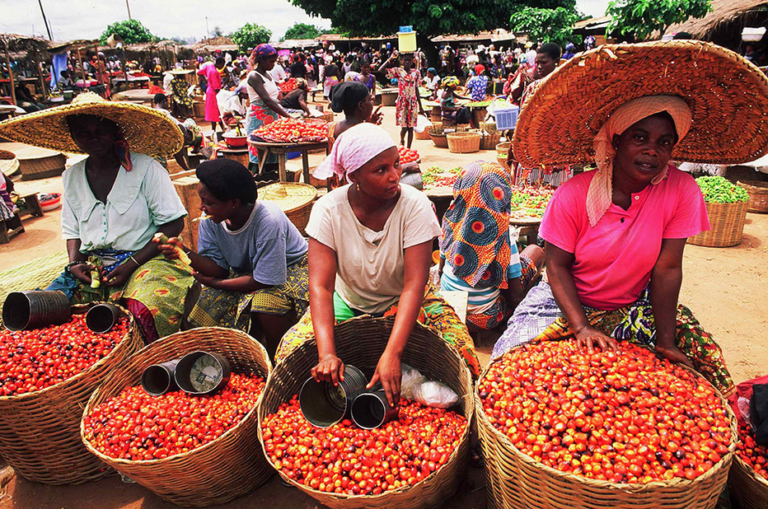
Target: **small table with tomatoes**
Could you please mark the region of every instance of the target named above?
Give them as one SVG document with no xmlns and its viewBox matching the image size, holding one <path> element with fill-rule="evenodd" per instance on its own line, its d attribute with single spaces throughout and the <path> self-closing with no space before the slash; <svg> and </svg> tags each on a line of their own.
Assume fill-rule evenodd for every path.
<svg viewBox="0 0 768 509">
<path fill-rule="evenodd" d="M 287 181 L 286 164 L 286 154 L 293 152 L 301 152 L 304 182 L 309 183 L 310 181 L 308 153 L 313 150 L 324 149 L 328 152 L 328 141 L 319 142 L 279 143 L 260 141 L 249 139 L 248 144 L 258 150 L 259 166 L 259 173 L 261 173 L 264 165 L 269 155 L 273 154 L 277 156 L 278 162 L 279 179 L 282 183 Z"/>
</svg>

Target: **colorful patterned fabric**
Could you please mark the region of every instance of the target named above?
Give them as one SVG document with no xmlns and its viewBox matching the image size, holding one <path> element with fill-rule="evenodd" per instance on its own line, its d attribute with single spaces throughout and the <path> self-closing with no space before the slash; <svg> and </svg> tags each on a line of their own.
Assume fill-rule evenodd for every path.
<svg viewBox="0 0 768 509">
<path fill-rule="evenodd" d="M 479 75 L 472 78 L 468 81 L 467 86 L 471 92 L 471 97 L 473 101 L 484 101 L 486 97 L 488 81 L 488 77 L 483 75 Z"/>
<path fill-rule="evenodd" d="M 499 357 L 512 348 L 532 340 L 559 340 L 573 337 L 574 333 L 556 303 L 549 285 L 543 281 L 531 291 L 518 308 L 510 320 L 507 330 L 496 343 L 492 355 L 494 359 Z M 677 347 L 689 358 L 695 369 L 727 397 L 736 388 L 727 369 L 722 352 L 709 333 L 704 330 L 687 307 L 677 304 Z M 614 311 L 605 311 L 584 307 L 590 325 L 620 341 L 627 341 L 655 347 L 656 331 L 649 291 L 647 288 L 637 302 Z"/>
<path fill-rule="evenodd" d="M 452 86 L 458 86 L 460 82 L 458 78 L 454 76 L 447 76 L 442 80 L 441 85 L 445 88 Z"/>
<path fill-rule="evenodd" d="M 500 293 L 492 307 L 481 313 L 473 314 L 467 314 L 467 322 L 472 324 L 481 329 L 488 330 L 495 329 L 508 318 L 512 310 L 503 294 Z M 532 260 L 521 254 L 520 261 L 522 272 L 520 279 L 521 286 L 524 291 L 530 287 L 534 279 L 537 275 L 537 270 L 535 265 Z"/>
<path fill-rule="evenodd" d="M 190 324 L 196 327 L 224 327 L 237 329 L 248 333 L 251 328 L 252 313 L 261 313 L 275 315 L 283 315 L 295 309 L 297 316 L 301 316 L 306 312 L 309 303 L 308 286 L 308 264 L 306 254 L 301 260 L 288 268 L 286 282 L 282 285 L 261 289 L 247 294 L 236 292 L 232 292 L 205 287 L 189 317 Z M 238 277 L 242 275 L 231 272 L 229 277 Z"/>
<path fill-rule="evenodd" d="M 387 70 L 387 77 L 398 80 L 398 97 L 396 101 L 396 125 L 400 127 L 411 128 L 416 127 L 419 108 L 418 91 L 418 87 L 420 79 L 420 73 L 416 68 L 407 73 L 403 68 L 398 67 Z"/>
<path fill-rule="evenodd" d="M 453 269 L 454 275 L 474 287 L 481 284 L 502 289 L 508 288 L 507 273 L 511 255 L 509 231 L 509 218 L 511 206 L 511 184 L 509 174 L 497 163 L 475 162 L 466 166 L 459 175 L 454 185 L 454 198 L 443 218 L 443 234 L 439 249 Z"/>
<path fill-rule="evenodd" d="M 259 96 L 251 101 L 246 130 L 248 136 L 254 131 L 264 125 L 269 124 L 279 119 L 279 115 L 269 108 Z M 249 161 L 254 164 L 258 164 L 258 150 L 253 146 L 249 144 Z M 277 156 L 271 153 L 266 162 L 272 164 L 277 163 Z"/>
<path fill-rule="evenodd" d="M 188 93 L 189 87 L 189 83 L 184 79 L 179 77 L 175 77 L 171 82 L 171 97 L 175 103 L 186 108 L 191 108 L 193 102 Z"/>
<path fill-rule="evenodd" d="M 475 352 L 473 341 L 467 329 L 451 306 L 434 291 L 428 286 L 421 311 L 417 321 L 434 330 L 450 345 L 455 348 L 467 364 L 474 377 L 480 374 L 480 364 Z M 301 320 L 284 335 L 278 347 L 275 359 L 276 364 L 283 361 L 290 352 L 306 341 L 314 338 L 314 332 L 310 310 L 308 310 Z M 386 317 L 396 315 L 398 305 L 394 305 L 382 315 Z"/>
<path fill-rule="evenodd" d="M 317 168 L 314 173 L 315 179 L 326 179 L 334 175 L 343 180 L 351 173 L 357 170 L 373 158 L 388 149 L 396 147 L 395 143 L 386 131 L 375 124 L 364 122 L 348 129 L 339 136 L 334 142 L 330 153 Z"/>
<path fill-rule="evenodd" d="M 107 287 L 104 283 L 97 289 L 93 289 L 76 279 L 67 270 L 54 280 L 47 290 L 56 290 L 64 292 L 73 304 L 78 304 L 101 301 L 123 302 L 137 319 L 147 343 L 179 331 L 184 311 L 185 298 L 194 281 L 189 267 L 177 261 L 166 260 L 161 254 L 135 269 L 127 284 L 122 288 Z M 110 267 L 110 271 L 123 263 L 133 263 L 125 252 L 119 252 L 118 261 Z M 88 256 L 96 256 L 98 252 L 89 252 Z M 105 254 L 103 261 L 109 260 Z"/>
<path fill-rule="evenodd" d="M 277 52 L 275 48 L 269 44 L 263 43 L 258 45 L 254 48 L 253 53 L 256 62 L 259 62 L 267 58 L 277 55 Z"/>
</svg>

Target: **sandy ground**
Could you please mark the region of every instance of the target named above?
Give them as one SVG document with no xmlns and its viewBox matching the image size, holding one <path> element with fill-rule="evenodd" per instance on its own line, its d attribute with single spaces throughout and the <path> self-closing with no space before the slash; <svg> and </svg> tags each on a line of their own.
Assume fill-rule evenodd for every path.
<svg viewBox="0 0 768 509">
<path fill-rule="evenodd" d="M 685 274 L 680 300 L 691 308 L 706 329 L 712 333 L 723 349 L 726 360 L 735 380 L 739 382 L 765 373 L 768 365 L 768 343 L 765 332 L 768 328 L 768 312 L 760 302 L 768 293 L 768 215 L 748 214 L 743 241 L 737 246 L 725 249 L 706 248 L 689 245 L 686 249 L 684 266 Z M 17 478 L 9 484 L 5 495 L 0 494 L 0 509 L 4 507 L 24 509 L 96 508 L 113 509 L 155 509 L 176 507 L 166 503 L 139 485 L 123 483 L 117 475 L 98 482 L 72 487 L 53 487 L 41 485 Z M 65 247 L 60 235 L 60 211 L 54 211 L 41 218 L 24 220 L 27 232 L 14 238 L 10 244 L 0 245 L 0 267 L 5 270 Z M 221 507 L 231 508 L 270 507 L 274 509 L 307 509 L 319 507 L 315 501 L 297 490 L 283 486 L 276 475 L 267 486 Z M 414 141 L 413 147 L 420 152 L 423 167 L 436 166 L 450 168 L 478 160 L 495 161 L 495 151 L 483 151 L 473 154 L 450 154 L 447 149 L 436 149 L 431 141 Z M 481 469 L 469 467 L 457 494 L 444 507 L 448 509 L 479 509 L 485 507 L 484 477 Z M 62 191 L 61 178 L 18 183 L 19 193 Z M 399 130 L 394 124 L 394 108 L 383 108 L 385 116 L 383 125 L 395 140 L 399 140 Z M 486 340 L 479 349 L 481 362 L 487 363 L 492 345 Z M 309 163 L 314 166 L 322 160 L 322 155 L 312 154 Z M 8 144 L 0 144 L 0 148 L 13 150 Z"/>
</svg>

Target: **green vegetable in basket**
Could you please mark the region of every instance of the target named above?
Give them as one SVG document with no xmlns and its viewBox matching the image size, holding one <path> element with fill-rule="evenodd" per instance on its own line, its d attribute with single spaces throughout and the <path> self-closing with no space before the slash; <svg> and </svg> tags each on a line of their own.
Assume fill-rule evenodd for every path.
<svg viewBox="0 0 768 509">
<path fill-rule="evenodd" d="M 100 257 L 92 256 L 87 258 L 87 263 L 92 266 L 91 273 L 90 272 L 91 279 L 91 283 L 90 287 L 93 289 L 98 289 L 101 285 L 101 273 L 100 269 L 104 266 Z"/>
<path fill-rule="evenodd" d="M 732 183 L 723 177 L 715 176 L 711 177 L 701 177 L 696 180 L 700 188 L 706 202 L 711 203 L 722 204 L 742 202 L 748 202 L 749 196 L 745 189 Z"/>
</svg>

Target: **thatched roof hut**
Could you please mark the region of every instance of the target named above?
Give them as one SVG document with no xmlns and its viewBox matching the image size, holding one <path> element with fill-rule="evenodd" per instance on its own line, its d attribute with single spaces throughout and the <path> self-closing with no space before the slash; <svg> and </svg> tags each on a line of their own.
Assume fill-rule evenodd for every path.
<svg viewBox="0 0 768 509">
<path fill-rule="evenodd" d="M 187 47 L 193 50 L 197 54 L 206 54 L 215 52 L 217 49 L 226 52 L 237 52 L 239 49 L 238 45 L 229 37 L 214 37 L 216 38 L 204 39 Z"/>
<path fill-rule="evenodd" d="M 12 75 L 10 60 L 12 54 L 14 59 L 20 60 L 31 56 L 30 68 L 37 74 L 40 81 L 39 85 L 45 98 L 46 90 L 45 79 L 44 74 L 41 70 L 41 62 L 48 48 L 48 41 L 41 38 L 9 33 L 0 34 L 0 50 L 2 50 L 4 59 L 8 72 Z M 16 104 L 16 93 L 12 82 L 11 84 L 11 97 L 14 104 Z"/>
<path fill-rule="evenodd" d="M 710 41 L 720 45 L 734 49 L 739 47 L 741 43 L 741 32 L 744 27 L 759 27 L 768 25 L 768 0 L 712 0 L 713 11 L 702 18 L 696 19 L 692 18 L 683 23 L 670 26 L 665 33 L 671 35 L 681 32 L 687 32 L 695 39 Z"/>
</svg>

